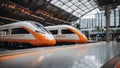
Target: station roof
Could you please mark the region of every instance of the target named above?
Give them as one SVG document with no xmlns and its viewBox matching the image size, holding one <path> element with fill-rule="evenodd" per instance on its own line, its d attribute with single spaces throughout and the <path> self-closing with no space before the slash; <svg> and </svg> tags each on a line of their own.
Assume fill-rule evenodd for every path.
<svg viewBox="0 0 120 68">
<path fill-rule="evenodd" d="M 30 20 L 36 21 L 39 22 L 45 26 L 48 25 L 52 25 L 67 24 L 71 24 L 75 22 L 81 17 L 88 13 L 96 8 L 98 7 L 96 6 L 100 7 L 104 5 L 105 4 L 111 3 L 120 4 L 120 0 L 0 0 L 0 24 L 5 24 L 17 21 Z"/>
<path fill-rule="evenodd" d="M 70 13 L 75 16 L 78 17 L 78 18 L 83 16 L 90 11 L 96 8 L 97 7 L 94 1 L 92 0 L 51 0 L 51 2 L 50 3 L 64 10 L 69 13 Z"/>
<path fill-rule="evenodd" d="M 120 0 L 94 0 L 94 1 L 97 5 L 100 10 L 105 10 L 105 6 L 108 5 L 109 5 L 109 9 L 112 10 L 110 9 L 115 9 L 119 4 L 120 6 Z"/>
<path fill-rule="evenodd" d="M 40 24 L 46 25 L 50 25 L 67 24 L 71 24 L 76 21 L 81 17 L 85 15 L 87 13 L 95 9 L 96 7 L 97 9 L 97 6 L 93 0 L 0 0 L 0 22 L 1 24 L 5 24 L 10 23 L 16 21 L 28 20 L 32 20 L 40 22 L 44 22 Z"/>
</svg>

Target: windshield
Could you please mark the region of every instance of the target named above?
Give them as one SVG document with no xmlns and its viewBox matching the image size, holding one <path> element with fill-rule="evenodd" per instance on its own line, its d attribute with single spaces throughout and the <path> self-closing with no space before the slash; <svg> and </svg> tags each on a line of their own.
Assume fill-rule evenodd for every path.
<svg viewBox="0 0 120 68">
<path fill-rule="evenodd" d="M 33 25 L 37 28 L 45 32 L 50 33 L 49 31 L 44 28 L 44 26 L 36 22 L 32 22 Z"/>
</svg>

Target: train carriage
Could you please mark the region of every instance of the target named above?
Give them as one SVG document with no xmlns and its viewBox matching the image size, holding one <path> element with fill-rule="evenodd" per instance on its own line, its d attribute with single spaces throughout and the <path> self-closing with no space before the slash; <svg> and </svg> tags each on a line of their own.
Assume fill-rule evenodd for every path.
<svg viewBox="0 0 120 68">
<path fill-rule="evenodd" d="M 57 42 L 61 42 L 62 44 L 62 42 L 71 43 L 86 43 L 88 40 L 86 36 L 81 32 L 77 29 L 71 26 L 67 25 L 58 25 L 54 26 L 50 26 L 46 27 L 45 28 L 50 31 L 53 35 Z"/>
<path fill-rule="evenodd" d="M 0 41 L 1 43 L 5 43 L 5 45 L 10 45 L 10 44 L 14 45 L 15 44 L 20 45 L 22 44 L 24 46 L 29 46 L 26 44 L 29 44 L 33 46 L 54 46 L 56 42 L 52 34 L 48 31 L 39 23 L 32 21 L 23 21 L 14 23 L 10 24 L 2 25 L 0 27 Z"/>
</svg>

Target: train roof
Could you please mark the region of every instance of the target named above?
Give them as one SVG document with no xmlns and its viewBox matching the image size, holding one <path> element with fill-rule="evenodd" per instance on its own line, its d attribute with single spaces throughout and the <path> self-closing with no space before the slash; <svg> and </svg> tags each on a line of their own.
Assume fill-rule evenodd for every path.
<svg viewBox="0 0 120 68">
<path fill-rule="evenodd" d="M 51 29 L 61 29 L 64 28 L 62 29 L 66 28 L 70 28 L 78 30 L 78 29 L 69 25 L 56 25 L 52 26 L 47 26 L 44 28 Z"/>
<path fill-rule="evenodd" d="M 82 33 L 79 29 L 76 28 L 69 25 L 57 25 L 53 26 L 49 26 L 45 27 L 46 29 L 51 30 L 58 29 L 71 28 L 76 30 Z"/>
</svg>

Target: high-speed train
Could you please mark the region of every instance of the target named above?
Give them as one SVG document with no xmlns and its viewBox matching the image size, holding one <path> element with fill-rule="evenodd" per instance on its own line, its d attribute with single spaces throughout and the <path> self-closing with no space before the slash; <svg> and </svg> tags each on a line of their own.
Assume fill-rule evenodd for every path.
<svg viewBox="0 0 120 68">
<path fill-rule="evenodd" d="M 56 40 L 56 42 L 61 42 L 72 43 L 70 42 L 77 43 L 86 43 L 88 40 L 86 36 L 81 32 L 77 29 L 71 26 L 67 25 L 58 25 L 54 26 L 50 26 L 44 27 L 51 32 Z"/>
<path fill-rule="evenodd" d="M 19 22 L 16 22 L 11 24 L 1 25 L 0 28 L 0 43 L 4 43 L 5 45 L 9 45 L 11 44 L 15 46 L 16 44 L 17 46 L 22 44 L 22 45 L 26 47 L 27 46 L 29 46 L 26 44 L 31 44 L 33 46 L 52 46 L 56 44 L 56 41 L 51 33 L 47 30 L 39 23 L 32 21 L 23 21 Z"/>
</svg>

